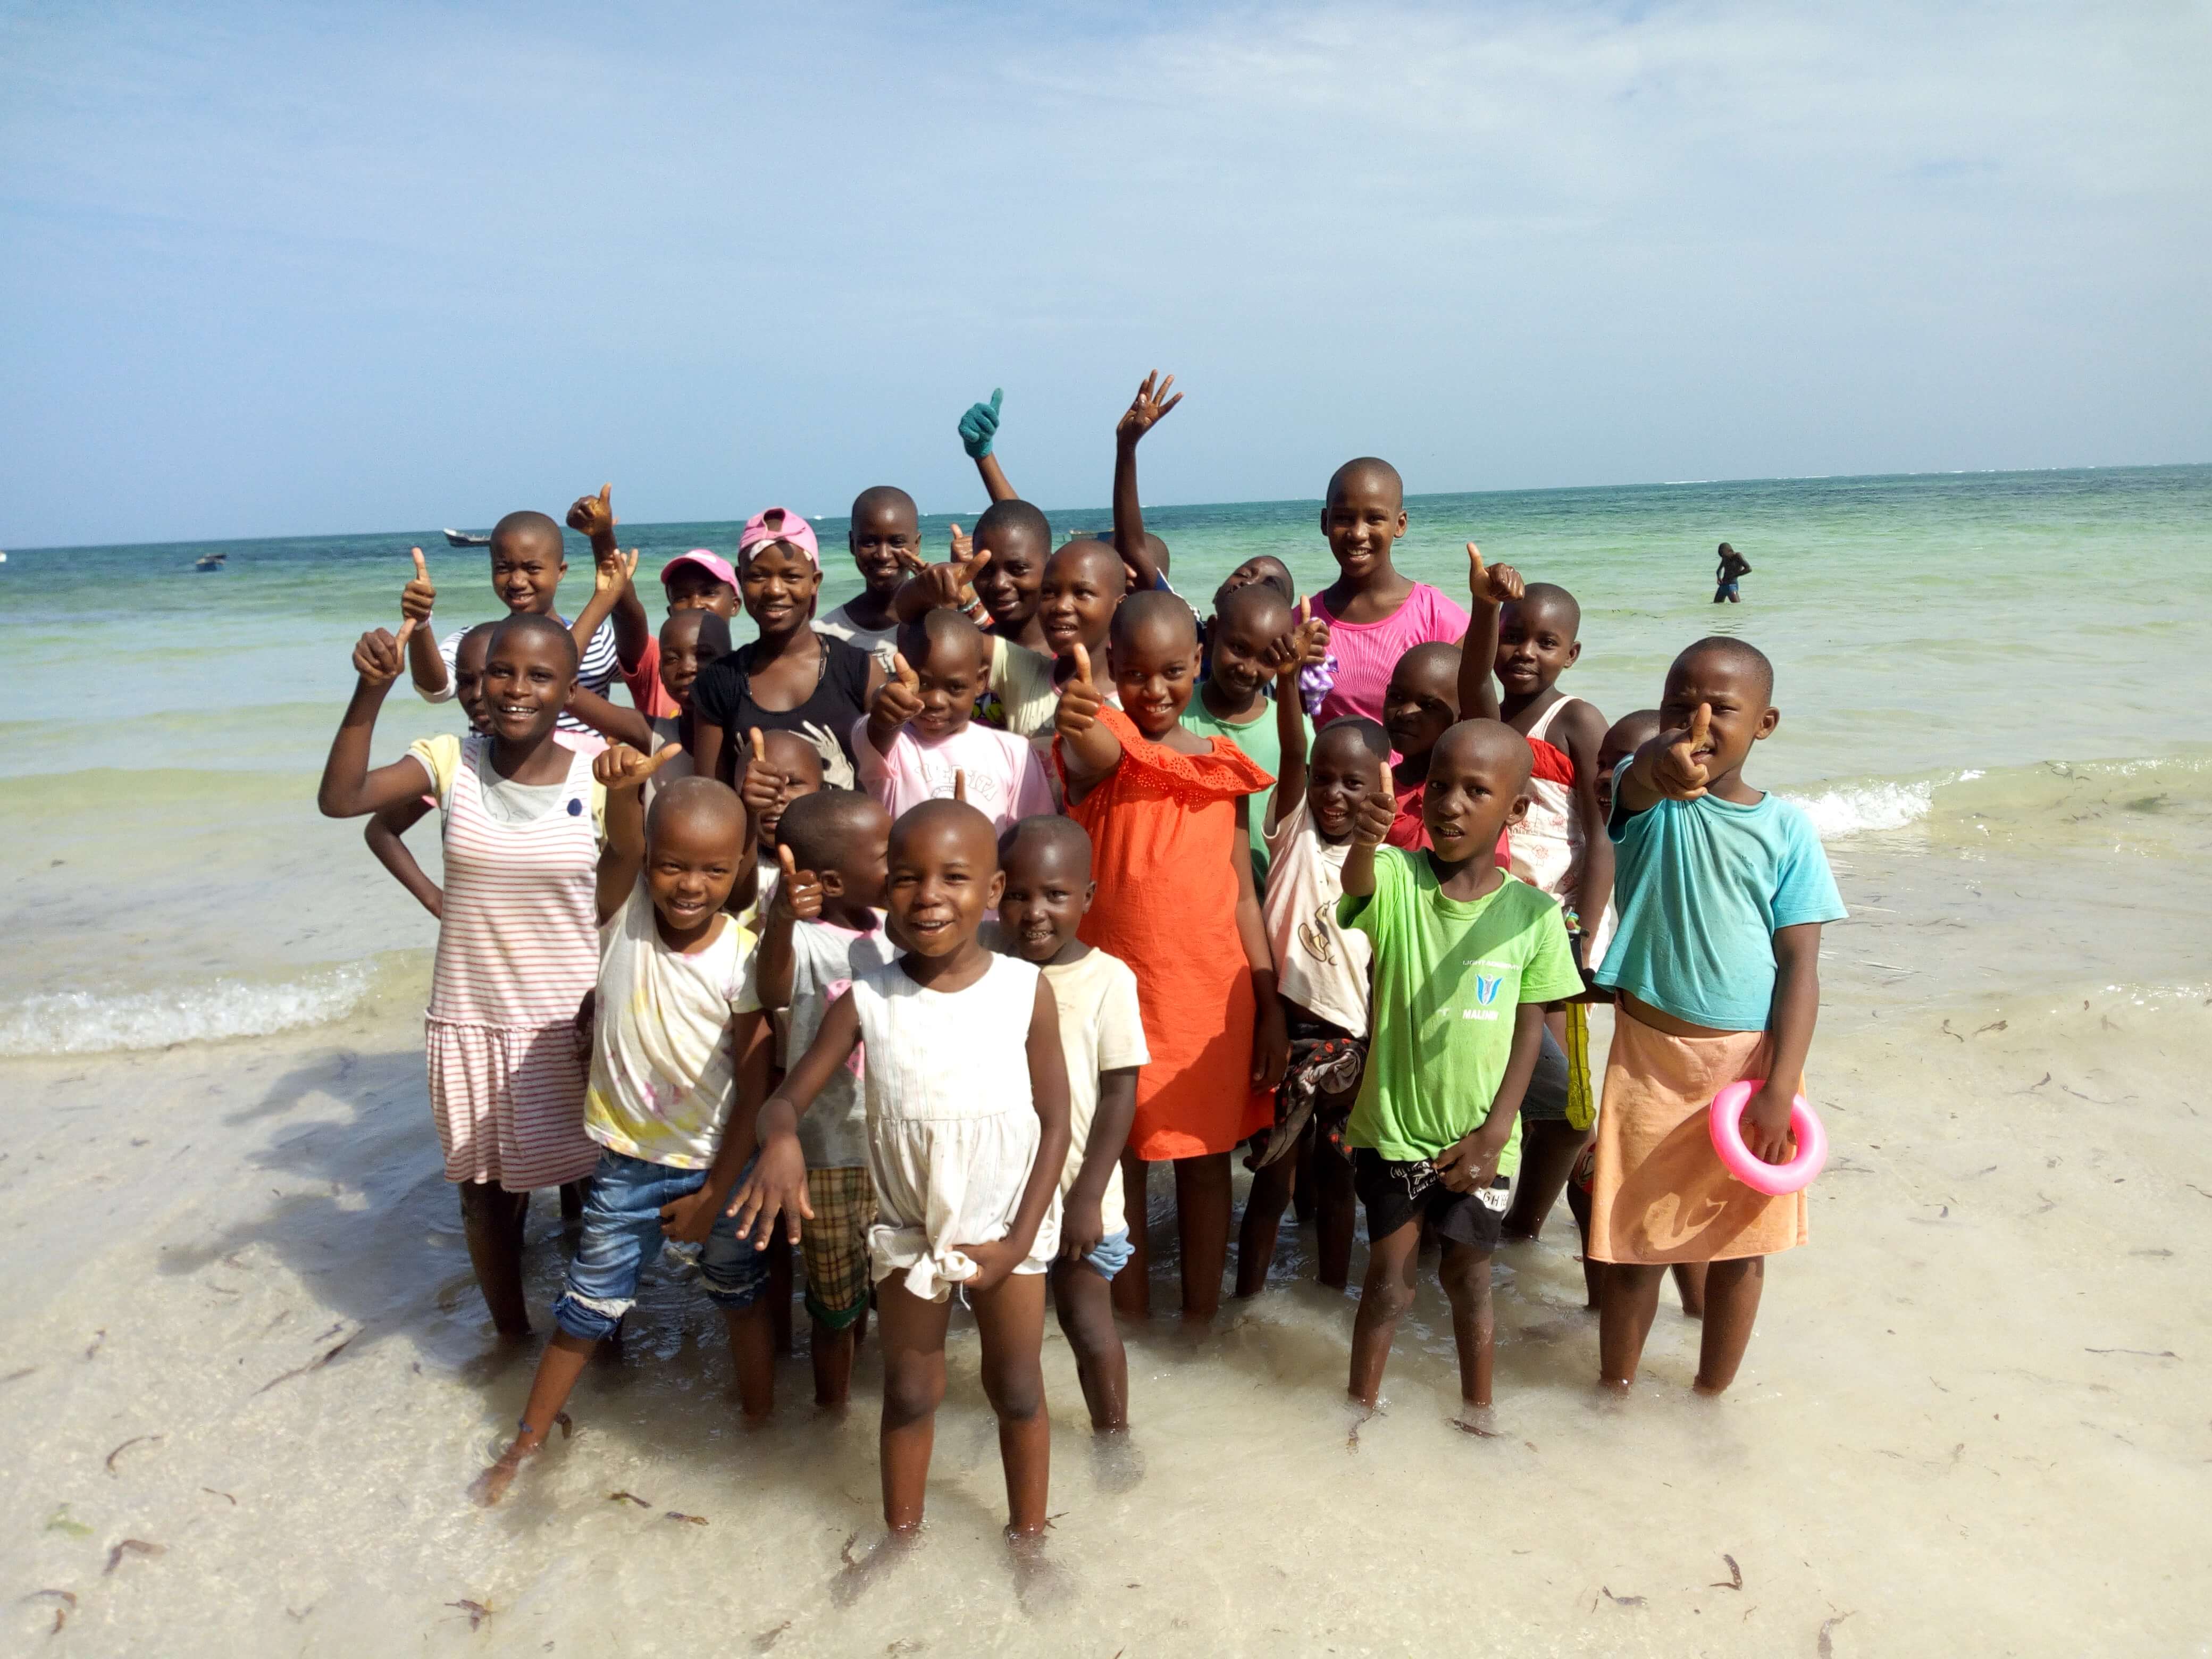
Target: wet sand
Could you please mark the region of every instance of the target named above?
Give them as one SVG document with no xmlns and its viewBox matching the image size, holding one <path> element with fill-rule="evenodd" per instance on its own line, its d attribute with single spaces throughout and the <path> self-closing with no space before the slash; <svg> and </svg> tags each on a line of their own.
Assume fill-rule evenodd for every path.
<svg viewBox="0 0 2212 1659">
<path fill-rule="evenodd" d="M 593 1366 L 570 1406 L 575 1422 L 495 1512 L 472 1510 L 463 1492 L 518 1413 L 535 1354 L 494 1350 L 423 1108 L 416 1023 L 398 1006 L 307 1035 L 101 1058 L 5 1061 L 15 1132 L 0 1166 L 13 1292 L 0 1318 L 0 1397 L 18 1429 L 0 1455 L 11 1504 L 0 1561 L 12 1647 L 52 1652 L 599 1652 L 1174 1654 L 1449 1651 L 1765 1654 L 2196 1652 L 2212 1621 L 2212 1416 L 2205 1410 L 2212 1166 L 2204 1147 L 2212 1009 L 2196 991 L 1865 1005 L 1826 1013 L 1814 1074 L 1838 1152 L 1815 1193 L 1811 1248 L 1776 1259 L 1743 1378 L 1717 1405 L 1689 1396 L 1697 1331 L 1666 1294 L 1640 1385 L 1626 1402 L 1595 1393 L 1595 1337 L 1563 1206 L 1540 1245 L 1500 1255 L 1497 1438 L 1459 1431 L 1449 1321 L 1431 1285 L 1401 1330 L 1380 1417 L 1358 1425 L 1342 1396 L 1352 1303 L 1310 1282 L 1311 1232 L 1286 1228 L 1270 1291 L 1188 1340 L 1165 1317 L 1132 1336 L 1134 1462 L 1096 1458 L 1065 1343 L 1048 1333 L 1055 1523 L 1038 1564 L 1009 1558 L 994 1440 L 964 1316 L 957 1324 L 926 1534 L 911 1553 L 857 1571 L 878 1537 L 872 1344 L 842 1419 L 816 1413 L 803 1351 L 781 1366 L 776 1420 L 749 1434 L 737 1419 L 719 1319 L 672 1262 L 650 1281 L 621 1358 Z M 562 1262 L 550 1193 L 533 1212 L 531 1290 L 542 1327 Z M 1171 1255 L 1155 1304 L 1173 1310 Z"/>
</svg>

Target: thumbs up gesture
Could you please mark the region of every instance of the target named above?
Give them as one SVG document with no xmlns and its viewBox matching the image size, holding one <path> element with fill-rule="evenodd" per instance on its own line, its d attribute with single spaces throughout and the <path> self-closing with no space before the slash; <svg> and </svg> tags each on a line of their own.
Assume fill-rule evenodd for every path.
<svg viewBox="0 0 2212 1659">
<path fill-rule="evenodd" d="M 415 571 L 414 578 L 404 586 L 400 600 L 402 619 L 418 623 L 427 623 L 431 616 L 435 593 L 420 546 L 410 549 Z"/>
<path fill-rule="evenodd" d="M 825 891 L 816 872 L 797 869 L 791 848 L 779 845 L 776 852 L 782 875 L 774 902 L 795 920 L 816 920 L 821 915 Z"/>
<path fill-rule="evenodd" d="M 637 789 L 682 750 L 681 745 L 669 743 L 649 757 L 634 748 L 619 743 L 610 745 L 593 760 L 593 777 L 603 787 L 611 791 Z"/>
<path fill-rule="evenodd" d="M 1396 799 L 1395 782 L 1388 757 L 1377 760 L 1378 776 L 1376 781 L 1361 799 L 1355 819 L 1354 841 L 1357 846 L 1371 849 L 1382 844 L 1396 818 Z"/>
<path fill-rule="evenodd" d="M 1486 566 L 1476 544 L 1471 541 L 1465 544 L 1469 561 L 1469 587 L 1475 604 L 1490 608 L 1522 597 L 1525 591 L 1524 580 L 1515 568 L 1507 565 Z"/>
<path fill-rule="evenodd" d="M 739 793 L 750 824 L 758 826 L 783 804 L 786 780 L 766 759 L 763 732 L 757 726 L 750 730 L 750 754 L 739 781 Z"/>
<path fill-rule="evenodd" d="M 902 653 L 894 653 L 892 674 L 881 686 L 871 707 L 868 721 L 868 738 L 879 752 L 886 749 L 906 723 L 922 713 L 924 708 L 917 674 Z"/>
<path fill-rule="evenodd" d="M 580 495 L 568 510 L 566 518 L 567 526 L 592 540 L 596 555 L 602 541 L 611 546 L 612 534 L 617 520 L 611 506 L 611 483 L 603 485 L 599 493 Z"/>
<path fill-rule="evenodd" d="M 417 624 L 410 619 L 404 621 L 397 635 L 380 628 L 365 631 L 357 642 L 353 653 L 353 665 L 362 681 L 372 685 L 388 686 L 403 672 L 404 645 Z"/>
<path fill-rule="evenodd" d="M 988 402 L 974 404 L 964 412 L 958 423 L 958 430 L 965 452 L 972 459 L 980 460 L 990 454 L 1000 422 L 1004 389 L 995 387 Z"/>
<path fill-rule="evenodd" d="M 1711 705 L 1700 702 L 1687 726 L 1662 733 L 1652 781 L 1664 798 L 1680 800 L 1694 800 L 1706 793 L 1710 777 L 1707 763 L 1715 747 L 1711 733 Z"/>
<path fill-rule="evenodd" d="M 1079 641 L 1072 651 L 1075 673 L 1060 689 L 1054 730 L 1063 738 L 1079 738 L 1093 729 L 1104 700 L 1092 680 L 1088 649 Z"/>
</svg>

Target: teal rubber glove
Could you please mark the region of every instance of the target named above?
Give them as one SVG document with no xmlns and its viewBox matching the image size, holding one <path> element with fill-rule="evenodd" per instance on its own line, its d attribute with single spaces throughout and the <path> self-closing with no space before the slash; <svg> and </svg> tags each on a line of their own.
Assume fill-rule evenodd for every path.
<svg viewBox="0 0 2212 1659">
<path fill-rule="evenodd" d="M 958 429 L 966 453 L 973 459 L 980 460 L 990 454 L 999 422 L 1003 389 L 994 389 L 989 402 L 973 404 L 960 419 Z"/>
</svg>

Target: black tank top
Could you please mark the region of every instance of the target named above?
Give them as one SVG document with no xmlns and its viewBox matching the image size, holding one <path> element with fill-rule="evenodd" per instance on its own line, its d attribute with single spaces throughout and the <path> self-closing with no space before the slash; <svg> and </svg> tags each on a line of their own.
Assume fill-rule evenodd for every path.
<svg viewBox="0 0 2212 1659">
<path fill-rule="evenodd" d="M 721 727 L 725 740 L 720 769 L 723 781 L 734 783 L 739 757 L 749 750 L 750 730 L 794 732 L 809 741 L 823 757 L 825 783 L 840 787 L 857 787 L 857 775 L 850 738 L 855 723 L 866 714 L 866 694 L 872 659 L 872 653 L 845 641 L 817 635 L 822 654 L 817 683 L 811 696 L 794 709 L 773 711 L 757 704 L 750 694 L 750 674 L 758 641 L 749 641 L 702 671 L 692 695 L 696 714 Z"/>
</svg>

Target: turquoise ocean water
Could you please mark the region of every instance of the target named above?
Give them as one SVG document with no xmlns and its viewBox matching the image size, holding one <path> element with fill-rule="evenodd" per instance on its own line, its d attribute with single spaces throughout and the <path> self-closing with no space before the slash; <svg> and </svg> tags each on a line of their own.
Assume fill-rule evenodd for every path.
<svg viewBox="0 0 2212 1659">
<path fill-rule="evenodd" d="M 1784 720 L 1753 775 L 1808 804 L 1841 866 L 1887 859 L 1885 880 L 1923 861 L 2006 858 L 2151 902 L 2161 866 L 2212 851 L 2212 757 L 2202 716 L 2212 681 L 2203 621 L 2212 582 L 2212 466 L 1765 481 L 1430 496 L 1413 500 L 1401 568 L 1461 592 L 1466 543 L 1579 595 L 1585 656 L 1565 684 L 1613 714 L 1655 702 L 1667 660 L 1703 632 L 1741 633 L 1776 659 Z M 424 548 L 440 589 L 441 627 L 496 616 L 481 550 L 449 549 L 435 530 L 210 544 L 11 550 L 0 572 L 0 644 L 14 672 L 0 713 L 0 887 L 9 949 L 0 960 L 0 1054 L 96 1050 L 246 1035 L 337 1018 L 371 996 L 417 996 L 435 926 L 368 858 L 357 824 L 329 823 L 313 811 L 313 781 L 349 687 L 351 641 L 365 626 L 394 624 L 410 544 Z M 1309 591 L 1333 575 L 1313 501 L 1151 508 L 1146 521 L 1171 544 L 1176 585 L 1201 605 L 1225 571 L 1259 551 L 1283 557 Z M 734 548 L 737 523 L 623 526 L 647 571 L 687 547 Z M 387 759 L 423 732 L 459 729 L 457 713 L 422 704 L 402 685 L 387 702 L 376 751 Z M 1753 565 L 1739 607 L 1711 605 L 1714 545 L 1729 539 Z M 837 518 L 825 519 L 829 605 L 856 587 Z M 1053 512 L 1056 533 L 1106 526 L 1103 508 Z M 572 538 L 569 605 L 589 592 L 589 556 Z M 193 573 L 193 559 L 216 546 L 229 556 L 222 574 Z M 434 823 L 411 839 L 434 872 Z M 938 550 L 949 520 L 925 521 Z"/>
</svg>

